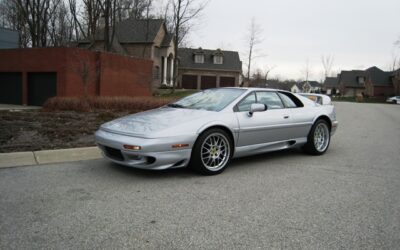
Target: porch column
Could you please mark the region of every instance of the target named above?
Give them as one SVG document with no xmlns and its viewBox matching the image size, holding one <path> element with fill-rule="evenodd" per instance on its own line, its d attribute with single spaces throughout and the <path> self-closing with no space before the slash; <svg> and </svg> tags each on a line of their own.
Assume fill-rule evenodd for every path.
<svg viewBox="0 0 400 250">
<path fill-rule="evenodd" d="M 172 57 L 170 60 L 171 63 L 170 68 L 170 81 L 169 85 L 172 86 L 173 86 L 174 80 L 174 60 Z"/>
<path fill-rule="evenodd" d="M 163 78 L 162 84 L 165 85 L 167 84 L 167 58 L 165 57 L 163 57 L 163 73 L 162 80 Z"/>
</svg>

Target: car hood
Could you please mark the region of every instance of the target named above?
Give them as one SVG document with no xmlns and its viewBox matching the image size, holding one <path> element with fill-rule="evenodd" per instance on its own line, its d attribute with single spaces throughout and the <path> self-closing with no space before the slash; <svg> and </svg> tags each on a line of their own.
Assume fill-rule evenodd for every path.
<svg viewBox="0 0 400 250">
<path fill-rule="evenodd" d="M 219 112 L 178 108 L 163 107 L 156 109 L 127 116 L 105 123 L 101 127 L 101 129 L 110 132 L 148 138 L 153 138 L 173 136 L 177 134 L 191 133 L 195 131 L 203 125 L 205 121 L 208 121 L 207 117 L 209 118 L 215 116 Z"/>
</svg>

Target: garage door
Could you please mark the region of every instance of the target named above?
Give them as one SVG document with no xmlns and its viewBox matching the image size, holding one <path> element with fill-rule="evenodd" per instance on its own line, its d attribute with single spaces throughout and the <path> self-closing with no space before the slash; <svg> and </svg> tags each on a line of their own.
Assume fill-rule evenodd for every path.
<svg viewBox="0 0 400 250">
<path fill-rule="evenodd" d="M 197 89 L 197 75 L 183 75 L 182 78 L 182 88 L 187 89 Z"/>
<path fill-rule="evenodd" d="M 231 87 L 235 86 L 235 78 L 233 77 L 220 77 L 220 87 Z"/>
<path fill-rule="evenodd" d="M 21 105 L 22 103 L 22 74 L 20 73 L 0 73 L 0 103 L 7 104 L 14 104 Z"/>
<path fill-rule="evenodd" d="M 216 76 L 202 76 L 201 79 L 201 89 L 205 89 L 214 88 L 216 87 Z"/>
<path fill-rule="evenodd" d="M 53 97 L 57 95 L 57 77 L 56 73 L 28 73 L 28 105 L 42 106 L 47 99 Z"/>
</svg>

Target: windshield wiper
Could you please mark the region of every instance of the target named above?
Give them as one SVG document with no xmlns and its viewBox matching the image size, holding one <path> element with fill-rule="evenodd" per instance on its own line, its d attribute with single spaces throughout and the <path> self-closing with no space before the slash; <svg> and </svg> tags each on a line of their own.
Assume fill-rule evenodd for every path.
<svg viewBox="0 0 400 250">
<path fill-rule="evenodd" d="M 168 107 L 179 108 L 187 108 L 184 106 L 179 104 L 173 103 L 171 104 L 167 104 Z"/>
</svg>

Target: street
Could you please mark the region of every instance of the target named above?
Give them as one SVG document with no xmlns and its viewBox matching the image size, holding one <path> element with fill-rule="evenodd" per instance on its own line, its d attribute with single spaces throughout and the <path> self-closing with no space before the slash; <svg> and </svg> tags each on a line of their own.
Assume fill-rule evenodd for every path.
<svg viewBox="0 0 400 250">
<path fill-rule="evenodd" d="M 344 103 L 335 103 L 339 127 L 326 154 L 322 156 L 309 156 L 296 149 L 237 159 L 220 175 L 204 177 L 185 169 L 162 171 L 147 171 L 132 169 L 114 164 L 102 159 L 80 162 L 0 169 L 0 249 L 395 249 L 400 247 L 400 105 Z"/>
</svg>

